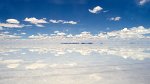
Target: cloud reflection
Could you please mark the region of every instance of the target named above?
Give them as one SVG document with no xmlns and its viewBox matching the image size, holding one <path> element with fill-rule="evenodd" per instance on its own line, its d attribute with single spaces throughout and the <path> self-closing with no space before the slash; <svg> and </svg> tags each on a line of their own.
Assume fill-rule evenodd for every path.
<svg viewBox="0 0 150 84">
<path fill-rule="evenodd" d="M 129 58 L 137 60 L 143 60 L 147 58 L 150 58 L 150 53 L 145 51 L 150 51 L 150 48 L 145 48 L 129 47 L 107 47 L 91 46 L 85 45 L 87 46 L 72 46 L 72 47 L 67 45 L 66 46 L 56 47 L 52 46 L 54 47 L 44 48 L 40 48 L 42 47 L 29 49 L 29 51 L 34 52 L 41 54 L 51 53 L 55 55 L 56 56 L 62 56 L 66 54 L 73 53 L 79 53 L 83 56 L 90 55 L 92 55 L 92 53 L 97 53 L 103 55 L 108 55 L 119 56 L 125 59 Z"/>
<path fill-rule="evenodd" d="M 100 45 L 68 45 L 58 44 L 60 45 L 56 45 L 40 46 L 36 46 L 32 48 L 26 48 L 29 52 L 41 54 L 46 54 L 50 53 L 54 55 L 55 56 L 65 56 L 67 54 L 78 53 L 83 56 L 93 55 L 92 54 L 94 53 L 102 55 L 111 56 L 109 55 L 114 56 L 118 56 L 123 58 L 126 59 L 128 58 L 136 60 L 143 60 L 147 58 L 150 58 L 150 48 L 145 46 L 141 47 L 142 46 L 138 47 L 138 45 L 130 46 L 130 44 L 127 46 L 108 46 L 104 45 L 106 46 Z M 3 53 L 7 54 L 5 53 L 17 52 L 21 51 L 22 47 L 21 46 L 17 48 L 9 48 L 9 46 L 6 46 L 1 48 L 1 53 L 0 51 L 1 55 Z M 26 55 L 25 52 L 20 53 L 23 55 Z"/>
</svg>

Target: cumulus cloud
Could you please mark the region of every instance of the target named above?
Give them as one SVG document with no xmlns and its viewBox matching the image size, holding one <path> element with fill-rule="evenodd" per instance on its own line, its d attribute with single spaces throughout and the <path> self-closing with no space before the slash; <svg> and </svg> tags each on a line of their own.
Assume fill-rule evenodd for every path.
<svg viewBox="0 0 150 84">
<path fill-rule="evenodd" d="M 109 19 L 112 21 L 118 21 L 122 18 L 118 16 L 119 17 L 113 17 Z"/>
<path fill-rule="evenodd" d="M 99 6 L 94 7 L 93 9 L 89 9 L 89 12 L 94 13 L 94 14 L 99 13 L 102 9 L 103 11 L 103 8 Z"/>
<path fill-rule="evenodd" d="M 11 28 L 20 28 L 24 27 L 24 25 L 18 24 L 5 23 L 0 23 L 0 27 L 4 27 Z"/>
<path fill-rule="evenodd" d="M 20 34 L 24 35 L 27 33 L 23 32 Z"/>
<path fill-rule="evenodd" d="M 77 24 L 77 22 L 73 21 L 65 21 L 62 23 L 67 24 Z"/>
<path fill-rule="evenodd" d="M 69 24 L 76 24 L 78 23 L 74 21 L 70 21 L 60 20 L 55 20 L 52 19 L 48 21 L 52 23 L 56 23 Z"/>
<path fill-rule="evenodd" d="M 143 5 L 147 3 L 148 2 L 150 2 L 150 0 L 139 0 L 139 5 Z"/>
<path fill-rule="evenodd" d="M 30 18 L 25 18 L 24 21 L 29 22 L 29 23 L 34 24 L 39 27 L 45 27 L 41 24 L 47 23 L 46 18 L 40 19 L 38 19 L 34 17 Z"/>
<path fill-rule="evenodd" d="M 18 20 L 14 19 L 7 19 L 6 22 L 15 24 L 19 24 L 20 22 Z"/>
<path fill-rule="evenodd" d="M 20 23 L 18 20 L 14 19 L 7 19 L 6 22 L 8 23 L 0 23 L 0 27 L 15 28 L 21 28 L 25 26 L 25 25 L 18 24 Z"/>
<path fill-rule="evenodd" d="M 5 31 L 7 32 L 1 32 L 0 37 L 0 39 L 21 39 L 21 36 L 14 34 L 9 34 L 9 32 Z"/>
<path fill-rule="evenodd" d="M 140 27 L 125 28 L 121 30 L 115 31 L 104 33 L 100 33 L 99 36 L 107 38 L 123 38 L 121 39 L 125 38 L 129 38 L 127 39 L 134 38 L 147 38 L 143 35 L 146 34 L 150 34 L 150 29 L 147 29 L 142 26 L 138 26 Z"/>
<path fill-rule="evenodd" d="M 40 24 L 36 24 L 37 27 L 44 27 L 44 25 Z"/>
<path fill-rule="evenodd" d="M 63 36 L 67 35 L 66 34 L 66 33 L 58 31 L 54 31 L 54 35 Z"/>
<path fill-rule="evenodd" d="M 60 20 L 56 20 L 50 19 L 52 20 L 48 20 L 52 23 L 62 23 L 64 21 Z"/>
<path fill-rule="evenodd" d="M 35 35 L 29 36 L 29 38 L 36 39 L 49 39 L 47 38 L 59 39 L 72 38 L 73 40 L 77 39 L 75 40 L 87 39 L 87 40 L 91 38 L 94 39 L 98 39 L 103 38 L 107 39 L 112 38 L 129 39 L 134 38 L 139 38 L 137 39 L 144 38 L 149 38 L 149 36 L 145 36 L 145 34 L 150 34 L 150 30 L 149 28 L 145 28 L 142 26 L 138 26 L 140 27 L 125 28 L 122 29 L 122 30 L 107 32 L 102 32 L 98 34 L 94 35 L 93 35 L 89 32 L 82 32 L 79 34 L 74 35 L 70 34 L 67 34 L 63 32 L 55 31 L 54 34 L 49 35 L 45 35 L 47 36 L 41 34 L 39 35 Z"/>
<path fill-rule="evenodd" d="M 150 36 L 146 34 L 150 34 L 150 28 L 145 28 L 142 26 L 138 26 L 140 27 L 124 28 L 121 30 L 106 32 L 102 32 L 95 35 L 94 35 L 89 32 L 82 32 L 79 34 L 71 35 L 73 34 L 67 34 L 63 32 L 58 31 L 54 31 L 54 33 L 49 35 L 47 34 L 41 34 L 28 36 L 28 38 L 33 39 L 51 39 L 49 38 L 58 39 L 65 39 L 72 38 L 74 40 L 91 39 L 89 38 L 96 39 L 103 38 L 107 39 L 112 38 L 119 38 L 124 39 L 139 38 L 137 39 L 144 38 L 150 38 Z M 0 34 L 0 38 L 2 39 L 11 38 L 15 39 L 16 37 L 16 39 L 21 38 L 21 36 L 8 34 L 7 32 L 3 32 Z M 12 25 L 17 25 L 16 27 L 17 27 L 19 26 L 16 24 L 9 24 Z M 8 27 L 12 27 L 10 26 L 6 25 L 8 26 L 3 25 L 3 26 Z M 22 33 L 20 34 L 24 35 L 27 33 Z M 0 24 L 1 27 L 2 25 L 3 24 Z"/>
</svg>

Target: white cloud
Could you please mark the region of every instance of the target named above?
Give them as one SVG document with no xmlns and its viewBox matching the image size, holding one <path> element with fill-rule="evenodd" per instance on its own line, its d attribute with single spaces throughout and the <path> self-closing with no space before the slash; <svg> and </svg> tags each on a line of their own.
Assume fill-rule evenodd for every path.
<svg viewBox="0 0 150 84">
<path fill-rule="evenodd" d="M 23 25 L 19 24 L 20 22 L 18 20 L 14 19 L 7 19 L 6 22 L 8 23 L 0 23 L 0 27 L 15 28 L 21 28 L 27 25 Z"/>
<path fill-rule="evenodd" d="M 77 24 L 77 22 L 73 21 L 65 21 L 64 24 Z"/>
<path fill-rule="evenodd" d="M 54 31 L 54 33 L 59 33 L 59 31 Z"/>
<path fill-rule="evenodd" d="M 48 20 L 52 23 L 56 23 L 69 24 L 76 24 L 78 23 L 74 21 L 70 21 L 60 20 L 56 20 L 50 19 L 52 20 Z"/>
<path fill-rule="evenodd" d="M 55 35 L 61 36 L 65 36 L 66 34 L 66 33 L 58 31 L 54 31 Z"/>
<path fill-rule="evenodd" d="M 1 32 L 0 37 L 0 39 L 21 39 L 21 36 L 13 34 L 9 34 L 9 32 L 5 31 L 7 32 Z"/>
<path fill-rule="evenodd" d="M 52 20 L 48 20 L 52 23 L 61 23 L 63 21 L 61 20 L 56 20 L 50 19 Z"/>
<path fill-rule="evenodd" d="M 34 24 L 39 27 L 43 27 L 44 26 L 40 24 L 47 23 L 46 18 L 41 19 L 37 19 L 34 17 L 31 18 L 25 18 L 24 21 L 29 22 L 32 24 Z"/>
<path fill-rule="evenodd" d="M 138 26 L 140 27 L 133 27 L 129 29 L 128 28 L 124 28 L 124 29 L 116 31 L 108 32 L 106 34 L 102 34 L 102 32 L 100 36 L 104 36 L 108 38 L 112 38 L 110 37 L 117 38 L 144 38 L 146 37 L 142 34 L 150 34 L 150 29 L 147 29 L 142 26 Z"/>
<path fill-rule="evenodd" d="M 6 22 L 14 24 L 19 24 L 20 22 L 18 20 L 14 19 L 7 19 Z"/>
<path fill-rule="evenodd" d="M 44 27 L 44 25 L 38 24 L 35 25 L 38 27 Z"/>
<path fill-rule="evenodd" d="M 94 13 L 96 13 L 94 14 L 101 12 L 99 11 L 103 10 L 103 8 L 99 6 L 94 7 L 93 9 L 89 9 L 89 12 Z"/>
<path fill-rule="evenodd" d="M 118 21 L 122 18 L 120 17 L 113 17 L 109 19 L 112 21 Z"/>
<path fill-rule="evenodd" d="M 17 24 L 5 23 L 0 23 L 0 27 L 4 27 L 11 28 L 21 28 L 25 26 L 23 25 Z"/>
<path fill-rule="evenodd" d="M 45 35 L 47 36 L 41 34 L 39 35 L 35 35 L 29 36 L 29 38 L 36 39 L 47 39 L 51 38 L 56 39 L 61 39 L 70 38 L 71 41 L 71 38 L 76 41 L 76 40 L 87 39 L 87 40 L 93 38 L 91 39 L 95 39 L 106 38 L 104 39 L 114 38 L 127 39 L 136 38 L 140 39 L 141 38 L 149 38 L 149 36 L 144 36 L 144 34 L 150 34 L 150 30 L 149 28 L 145 28 L 142 26 L 138 26 L 140 27 L 125 28 L 122 29 L 122 30 L 107 32 L 102 32 L 98 34 L 94 35 L 93 35 L 89 32 L 82 32 L 79 34 L 74 35 L 70 34 L 67 34 L 63 32 L 55 31 L 54 34 L 49 35 Z"/>
<path fill-rule="evenodd" d="M 150 0 L 140 0 L 139 3 L 139 5 L 143 5 L 150 1 Z"/>
<path fill-rule="evenodd" d="M 24 35 L 27 33 L 23 32 L 20 34 Z"/>
<path fill-rule="evenodd" d="M 25 18 L 24 22 L 25 21 L 30 22 L 30 23 L 35 24 L 43 23 L 47 23 L 45 18 L 41 19 L 37 19 L 34 17 L 30 18 Z"/>
<path fill-rule="evenodd" d="M 65 36 L 67 34 L 63 32 L 60 32 L 56 34 L 59 36 Z"/>
</svg>

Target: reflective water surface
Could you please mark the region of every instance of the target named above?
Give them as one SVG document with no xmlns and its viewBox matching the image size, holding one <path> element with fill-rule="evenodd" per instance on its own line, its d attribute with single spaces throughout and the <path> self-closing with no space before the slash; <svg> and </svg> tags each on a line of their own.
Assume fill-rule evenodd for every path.
<svg viewBox="0 0 150 84">
<path fill-rule="evenodd" d="M 148 46 L 132 45 L 132 44 L 124 46 L 116 46 L 108 45 L 110 46 L 99 44 L 91 44 L 93 45 L 87 44 L 82 45 L 80 44 L 60 44 L 56 45 L 51 45 L 43 46 L 45 45 L 39 46 L 21 46 L 5 45 L 1 46 L 0 51 L 0 84 L 149 84 L 150 80 L 150 47 Z"/>
</svg>

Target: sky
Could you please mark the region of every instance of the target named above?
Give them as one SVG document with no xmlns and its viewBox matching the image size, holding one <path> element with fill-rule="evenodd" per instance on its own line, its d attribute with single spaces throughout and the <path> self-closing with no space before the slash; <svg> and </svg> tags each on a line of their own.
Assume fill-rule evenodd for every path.
<svg viewBox="0 0 150 84">
<path fill-rule="evenodd" d="M 92 34 L 96 34 L 100 32 L 105 32 L 121 30 L 125 28 L 129 28 L 142 26 L 145 28 L 149 28 L 150 26 L 149 22 L 150 20 L 150 0 L 0 0 L 0 32 L 8 32 L 12 34 L 21 34 L 27 36 L 39 33 L 44 34 L 50 34 L 55 31 L 60 31 L 73 34 L 77 34 L 84 31 L 91 32 Z"/>
<path fill-rule="evenodd" d="M 149 70 L 150 70 L 150 29 L 150 0 L 0 0 L 0 84 L 35 84 L 41 84 L 45 83 L 50 84 L 84 84 L 84 82 L 87 84 L 100 84 L 98 83 L 107 84 L 146 84 L 150 82 L 149 78 L 150 76 Z"/>
</svg>

